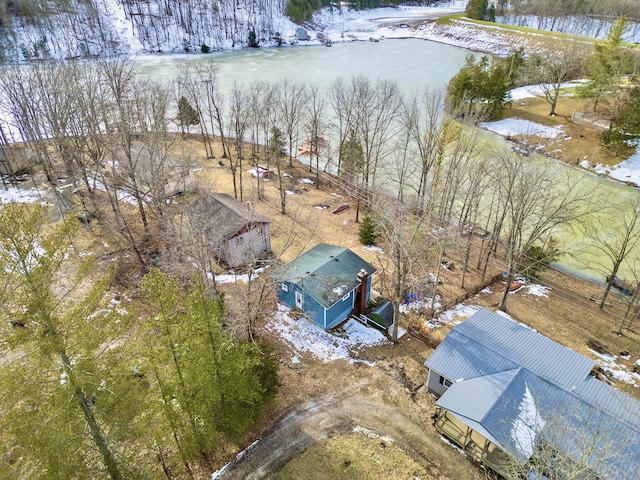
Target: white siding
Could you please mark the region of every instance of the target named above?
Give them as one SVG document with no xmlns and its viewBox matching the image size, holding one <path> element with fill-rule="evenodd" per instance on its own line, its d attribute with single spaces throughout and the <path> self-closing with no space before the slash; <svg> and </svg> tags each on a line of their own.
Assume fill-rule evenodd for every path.
<svg viewBox="0 0 640 480">
<path fill-rule="evenodd" d="M 269 231 L 269 224 L 263 224 L 241 235 L 231 238 L 223 248 L 223 258 L 230 266 L 234 267 L 249 263 L 263 252 L 267 252 L 271 250 Z"/>
</svg>

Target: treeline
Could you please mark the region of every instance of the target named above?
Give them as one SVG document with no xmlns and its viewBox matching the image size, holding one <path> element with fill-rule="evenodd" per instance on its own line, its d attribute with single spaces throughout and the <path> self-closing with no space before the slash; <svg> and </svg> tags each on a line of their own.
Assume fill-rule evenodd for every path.
<svg viewBox="0 0 640 480">
<path fill-rule="evenodd" d="M 11 62 L 39 59 L 106 56 L 134 51 L 206 52 L 222 48 L 250 46 L 250 35 L 255 36 L 255 45 L 277 44 L 282 37 L 292 33 L 292 24 L 284 15 L 284 3 L 272 0 L 226 2 L 217 0 L 213 3 L 200 0 L 138 1 L 114 2 L 115 9 L 109 12 L 104 2 L 96 0 L 83 0 L 79 2 L 67 2 L 63 0 L 47 0 L 40 2 L 29 0 L 3 2 L 0 7 L 0 61 Z"/>
<path fill-rule="evenodd" d="M 623 38 L 629 27 L 626 17 L 622 16 L 610 28 L 606 41 L 589 46 L 572 41 L 559 41 L 553 54 L 543 56 L 535 53 L 525 57 L 522 51 L 516 51 L 511 57 L 504 59 L 494 59 L 484 56 L 477 60 L 469 56 L 466 64 L 449 83 L 447 99 L 450 110 L 460 118 L 469 114 L 488 120 L 499 118 L 509 103 L 508 91 L 521 85 L 539 84 L 543 94 L 550 107 L 550 115 L 555 115 L 561 91 L 565 82 L 586 76 L 589 81 L 577 89 L 578 94 L 601 115 L 611 120 L 611 127 L 602 133 L 602 143 L 616 153 L 628 151 L 640 134 L 637 119 L 640 115 L 638 101 L 640 89 L 637 74 L 640 63 L 640 53 L 623 45 Z"/>
<path fill-rule="evenodd" d="M 616 0 L 609 2 L 604 2 L 596 0 L 573 0 L 565 2 L 557 2 L 550 0 L 542 0 L 533 2 L 521 0 L 489 2 L 488 0 L 469 0 L 465 12 L 468 17 L 475 19 L 528 27 L 540 30 L 556 31 L 575 35 L 598 38 L 603 38 L 617 18 L 624 16 L 628 19 L 630 28 L 626 33 L 625 40 L 637 43 L 640 33 L 640 3 L 636 0 Z"/>
</svg>

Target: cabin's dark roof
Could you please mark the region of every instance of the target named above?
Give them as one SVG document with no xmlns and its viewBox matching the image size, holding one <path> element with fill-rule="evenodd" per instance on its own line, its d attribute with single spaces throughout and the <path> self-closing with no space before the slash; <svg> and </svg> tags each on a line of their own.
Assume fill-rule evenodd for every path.
<svg viewBox="0 0 640 480">
<path fill-rule="evenodd" d="M 289 282 L 297 284 L 311 296 L 326 308 L 330 307 L 356 287 L 360 283 L 356 275 L 363 269 L 370 275 L 376 271 L 373 266 L 347 248 L 324 244 L 318 244 L 295 259 L 276 270 L 273 275 L 277 282 Z"/>
</svg>

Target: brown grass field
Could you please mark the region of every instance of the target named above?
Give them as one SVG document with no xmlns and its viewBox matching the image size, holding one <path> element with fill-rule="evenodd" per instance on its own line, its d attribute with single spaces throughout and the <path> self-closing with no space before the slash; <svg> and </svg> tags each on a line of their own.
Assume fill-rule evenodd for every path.
<svg viewBox="0 0 640 480">
<path fill-rule="evenodd" d="M 301 365 L 293 366 L 290 359 L 291 348 L 273 333 L 262 331 L 280 357 L 280 391 L 272 409 L 266 413 L 261 423 L 240 442 L 228 445 L 216 456 L 221 466 L 295 408 L 313 399 L 356 394 L 393 406 L 414 424 L 424 427 L 425 438 L 432 446 L 418 458 L 391 444 L 381 448 L 381 440 L 357 433 L 323 440 L 273 478 L 368 478 L 375 479 L 420 477 L 444 480 L 483 478 L 485 474 L 467 461 L 454 449 L 443 443 L 428 420 L 434 409 L 434 400 L 423 385 L 428 375 L 423 363 L 450 328 L 446 325 L 434 330 L 426 327 L 431 312 L 423 311 L 401 317 L 400 324 L 410 331 L 398 343 L 371 348 L 360 353 L 360 358 L 376 364 L 372 367 L 340 361 L 327 363 L 303 354 Z M 295 161 L 294 166 L 284 168 L 291 176 L 286 187 L 296 193 L 287 196 L 287 214 L 281 214 L 279 193 L 273 181 L 265 182 L 263 200 L 257 199 L 257 180 L 243 170 L 243 201 L 249 201 L 258 212 L 271 219 L 272 245 L 276 261 L 286 262 L 318 243 L 325 242 L 348 247 L 381 270 L 389 266 L 387 255 L 363 249 L 358 237 L 358 225 L 355 221 L 356 202 L 329 182 L 323 180 L 318 187 L 298 182 L 305 177 L 314 178 L 308 167 Z M 592 300 L 602 295 L 602 287 L 552 270 L 544 270 L 538 283 L 551 287 L 546 297 L 533 296 L 520 291 L 510 295 L 508 310 L 513 318 L 530 326 L 560 343 L 592 358 L 587 343 L 590 338 L 596 338 L 607 346 L 610 353 L 630 352 L 629 360 L 617 359 L 630 370 L 640 355 L 640 322 L 619 337 L 615 332 L 626 306 L 626 298 L 611 294 L 603 310 Z M 605 153 L 598 149 L 597 135 L 569 122 L 570 111 L 577 106 L 572 99 L 561 99 L 558 117 L 548 117 L 548 104 L 541 100 L 532 100 L 513 107 L 509 114 L 548 124 L 564 123 L 573 146 L 563 159 L 570 162 L 573 155 L 590 155 L 590 161 L 604 163 Z M 176 153 L 190 151 L 189 161 L 201 169 L 197 174 L 198 189 L 233 193 L 232 178 L 228 168 L 218 167 L 218 159 L 206 159 L 202 142 L 194 137 L 178 142 Z M 116 239 L 107 239 L 107 233 L 94 225 L 91 230 L 83 230 L 82 244 L 101 252 L 98 260 L 108 266 L 123 251 Z M 242 322 L 243 308 L 247 301 L 246 284 L 221 284 L 230 312 L 230 321 Z M 465 293 L 460 286 L 461 271 L 457 268 L 450 272 L 442 270 L 438 294 L 446 301 Z M 500 300 L 502 281 L 489 286 L 491 292 L 473 296 L 464 302 L 495 310 Z M 447 249 L 447 260 L 461 266 L 461 243 Z M 614 386 L 640 399 L 639 388 L 615 381 Z M 265 322 L 275 309 L 275 300 L 271 295 L 262 308 Z M 391 283 L 380 276 L 374 288 L 387 297 Z M 467 285 L 482 285 L 480 272 L 471 267 Z M 492 262 L 488 276 L 498 274 L 505 269 L 499 258 Z M 340 205 L 350 205 L 347 210 L 339 214 L 331 213 Z M 424 260 L 429 265 L 436 265 L 436 252 Z M 480 238 L 474 238 L 474 252 L 478 249 Z M 317 209 L 317 205 L 328 205 L 326 209 Z M 202 479 L 211 473 L 202 471 Z"/>
</svg>

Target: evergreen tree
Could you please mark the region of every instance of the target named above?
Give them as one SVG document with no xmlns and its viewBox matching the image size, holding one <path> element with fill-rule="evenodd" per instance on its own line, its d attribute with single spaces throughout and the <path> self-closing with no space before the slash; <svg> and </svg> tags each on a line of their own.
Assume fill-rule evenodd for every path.
<svg viewBox="0 0 640 480">
<path fill-rule="evenodd" d="M 469 0 L 465 10 L 465 15 L 470 18 L 478 20 L 484 20 L 487 13 L 488 7 L 488 0 Z"/>
<path fill-rule="evenodd" d="M 182 128 L 191 126 L 199 124 L 200 119 L 198 112 L 194 109 L 185 96 L 181 96 L 178 102 L 178 119 L 180 124 Z"/>
<path fill-rule="evenodd" d="M 368 215 L 366 215 L 363 220 L 359 228 L 359 239 L 363 245 L 375 245 L 379 234 L 375 221 Z"/>
<path fill-rule="evenodd" d="M 144 297 L 153 311 L 147 334 L 146 363 L 153 380 L 153 390 L 160 398 L 158 416 L 163 420 L 154 427 L 163 432 L 163 451 L 177 452 L 171 459 L 172 464 L 181 464 L 188 472 L 192 472 L 191 462 L 200 457 L 211 464 L 211 453 L 217 449 L 225 437 L 236 438 L 244 433 L 256 420 L 268 400 L 274 395 L 277 383 L 274 379 L 278 368 L 270 356 L 262 353 L 255 343 L 237 341 L 224 331 L 222 323 L 225 309 L 221 298 L 213 296 L 198 278 L 188 290 L 183 290 L 175 279 L 168 277 L 155 268 L 143 278 Z"/>
<path fill-rule="evenodd" d="M 351 130 L 349 137 L 345 142 L 340 151 L 340 169 L 339 174 L 344 177 L 350 182 L 357 183 L 362 173 L 365 163 L 364 152 L 361 143 L 356 137 L 355 131 Z"/>
<path fill-rule="evenodd" d="M 129 401 L 140 392 L 133 384 L 135 380 L 122 372 L 119 356 L 120 349 L 105 346 L 117 339 L 125 322 L 115 324 L 112 313 L 101 304 L 110 278 L 103 278 L 80 293 L 76 288 L 94 268 L 90 263 L 71 265 L 66 261 L 74 228 L 71 221 L 50 228 L 45 220 L 46 206 L 27 207 L 17 204 L 0 204 L 0 272 L 2 309 L 0 327 L 1 346 L 0 379 L 4 388 L 0 402 L 0 450 L 10 453 L 0 458 L 0 473 L 3 478 L 106 478 L 117 479 L 138 477 L 144 461 L 134 468 L 134 453 L 122 447 L 132 441 L 139 402 Z M 65 274 L 59 273 L 64 265 Z"/>
<path fill-rule="evenodd" d="M 620 107 L 625 102 L 625 90 L 622 78 L 634 72 L 635 64 L 633 53 L 623 45 L 623 37 L 628 28 L 627 18 L 623 15 L 609 30 L 606 41 L 595 45 L 593 53 L 587 66 L 587 72 L 589 80 L 580 90 L 580 94 L 592 101 L 594 112 L 602 104 L 610 108 L 611 116 L 615 118 Z"/>
<path fill-rule="evenodd" d="M 616 152 L 621 153 L 629 149 L 631 142 L 640 138 L 640 85 L 631 89 L 626 102 L 620 109 L 616 117 L 612 119 L 610 128 L 602 133 L 602 141 L 604 146 Z"/>
<path fill-rule="evenodd" d="M 447 88 L 447 108 L 453 114 L 459 117 L 471 116 L 479 120 L 489 120 L 497 118 L 501 115 L 508 104 L 508 93 L 517 69 L 521 62 L 520 53 L 516 52 L 513 56 L 507 59 L 490 59 L 486 56 L 482 56 L 477 62 L 473 57 L 468 57 L 465 66 L 452 78 Z"/>
</svg>

